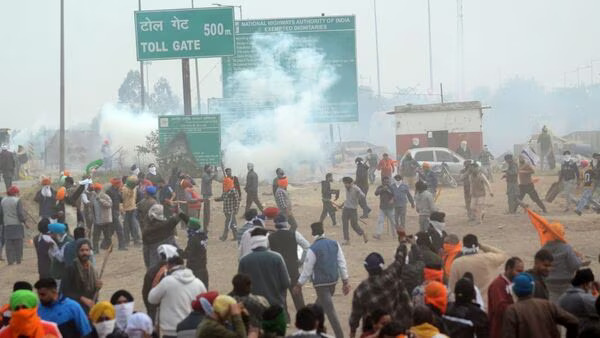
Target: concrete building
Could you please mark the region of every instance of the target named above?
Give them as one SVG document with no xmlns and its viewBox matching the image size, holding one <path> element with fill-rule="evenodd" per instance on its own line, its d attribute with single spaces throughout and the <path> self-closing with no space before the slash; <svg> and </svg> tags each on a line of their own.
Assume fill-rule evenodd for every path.
<svg viewBox="0 0 600 338">
<path fill-rule="evenodd" d="M 473 155 L 477 155 L 483 149 L 483 141 L 482 124 L 483 110 L 490 107 L 483 107 L 479 101 L 471 101 L 467 102 L 457 102 L 415 105 L 409 104 L 395 107 L 394 111 L 387 113 L 395 116 L 396 142 L 396 151 L 399 156 L 412 147 L 412 140 L 417 137 L 420 142 L 419 147 L 445 147 L 455 151 L 459 146 L 461 141 L 466 140 Z"/>
</svg>

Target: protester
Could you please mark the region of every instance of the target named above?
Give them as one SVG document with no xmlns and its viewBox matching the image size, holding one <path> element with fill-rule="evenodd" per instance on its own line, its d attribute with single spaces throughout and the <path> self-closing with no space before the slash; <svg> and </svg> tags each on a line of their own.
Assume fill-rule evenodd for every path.
<svg viewBox="0 0 600 338">
<path fill-rule="evenodd" d="M 190 179 L 181 179 L 180 184 L 181 190 L 180 201 L 177 201 L 178 205 L 178 211 L 199 219 L 200 215 L 203 201 L 200 197 L 200 195 L 194 188 L 193 184 Z M 174 195 L 169 195 L 169 192 L 165 192 L 166 197 L 163 204 L 161 197 L 159 200 L 164 206 L 170 210 L 171 206 L 174 202 L 167 198 L 170 196 L 172 197 Z M 172 213 L 169 210 L 169 215 Z M 165 216 L 170 217 L 166 214 L 165 212 Z"/>
<path fill-rule="evenodd" d="M 368 315 L 365 319 L 363 323 L 363 332 L 360 338 L 378 338 L 383 328 L 388 324 L 392 322 L 392 319 L 389 313 L 384 310 L 376 309 Z M 354 337 L 351 332 L 351 338 L 355 338 Z"/>
<path fill-rule="evenodd" d="M 101 248 L 106 249 L 110 247 L 112 242 L 111 238 L 112 234 L 111 228 L 113 223 L 112 216 L 112 200 L 103 190 L 102 184 L 94 183 L 93 188 L 96 195 L 92 202 L 94 214 L 94 223 L 92 240 L 93 244 L 93 250 L 99 253 Z M 102 246 L 99 246 L 99 241 L 101 233 L 103 236 Z"/>
<path fill-rule="evenodd" d="M 54 213 L 54 207 L 56 203 L 55 196 L 56 198 L 56 192 L 51 186 L 51 179 L 48 177 L 43 177 L 41 180 L 41 189 L 35 194 L 34 201 L 38 204 L 39 210 L 39 215 L 41 218 L 45 218 L 49 219 Z"/>
<path fill-rule="evenodd" d="M 403 180 L 403 176 L 399 175 L 394 175 L 394 181 L 391 186 L 393 194 L 394 212 L 394 221 L 400 234 L 405 233 L 406 231 L 406 220 L 407 204 L 409 203 L 414 210 L 415 206 L 415 203 L 412 196 L 410 192 L 410 187 Z"/>
<path fill-rule="evenodd" d="M 494 160 L 494 157 L 490 151 L 487 145 L 484 145 L 484 147 L 481 153 L 479 154 L 478 159 L 481 165 L 481 169 L 488 180 L 488 181 L 493 182 L 493 174 L 491 165 L 491 161 Z"/>
<path fill-rule="evenodd" d="M 414 306 L 426 304 L 425 299 L 426 288 L 430 282 L 436 282 L 443 283 L 443 271 L 439 262 L 426 264 L 422 272 L 422 284 L 418 286 L 413 289 L 411 294 L 412 302 Z"/>
<path fill-rule="evenodd" d="M 63 258 L 66 269 L 74 264 L 78 254 L 76 246 L 81 242 L 78 242 L 79 239 L 86 239 L 85 228 L 83 227 L 79 227 L 74 229 L 73 233 L 73 237 L 74 241 L 69 242 L 65 244 L 63 251 Z M 95 263 L 93 249 L 90 252 L 90 260 L 94 265 Z"/>
<path fill-rule="evenodd" d="M 443 274 L 442 267 L 443 262 L 438 250 L 432 244 L 430 236 L 425 232 L 420 232 L 415 235 L 416 237 L 416 243 L 420 254 L 421 255 L 426 267 L 434 268 L 440 271 L 436 274 L 439 274 L 440 279 L 443 278 Z"/>
<path fill-rule="evenodd" d="M 445 285 L 443 283 L 436 281 L 430 281 L 425 288 L 425 305 L 429 307 L 432 311 L 433 315 L 433 325 L 442 333 L 447 333 L 447 329 L 442 317 L 446 313 L 448 301 L 448 292 Z"/>
<path fill-rule="evenodd" d="M 37 312 L 41 319 L 50 322 L 56 323 L 63 337 L 83 337 L 91 334 L 92 330 L 86 314 L 78 303 L 70 298 L 59 295 L 57 284 L 53 278 L 44 278 L 35 283 L 34 287 L 36 288 L 40 303 Z"/>
<path fill-rule="evenodd" d="M 391 178 L 393 173 L 395 170 L 395 161 L 392 160 L 387 153 L 384 153 L 377 167 L 377 169 L 381 171 L 381 178 L 386 177 Z"/>
<path fill-rule="evenodd" d="M 138 183 L 138 179 L 137 176 L 131 176 L 126 179 L 125 185 L 122 190 L 122 203 L 124 214 L 124 235 L 125 243 L 129 244 L 132 239 L 136 247 L 140 245 L 140 232 L 139 223 L 137 217 L 137 210 L 136 206 L 137 196 L 137 191 L 136 187 Z"/>
<path fill-rule="evenodd" d="M 186 259 L 187 268 L 191 270 L 196 277 L 202 281 L 205 287 L 209 288 L 209 275 L 207 267 L 207 247 L 208 237 L 202 226 L 200 219 L 189 217 L 191 218 L 184 219 L 185 215 L 180 214 L 180 218 L 187 224 L 187 232 L 188 238 L 187 245 L 184 251 L 184 256 Z"/>
<path fill-rule="evenodd" d="M 129 319 L 127 325 L 126 333 L 129 338 L 151 338 L 153 331 L 153 326 L 151 318 L 145 313 L 138 312 L 133 314 Z"/>
<path fill-rule="evenodd" d="M 519 168 L 515 162 L 512 154 L 508 154 L 503 157 L 507 166 L 503 173 L 502 179 L 506 179 L 507 190 L 508 214 L 515 214 L 518 207 L 520 198 L 519 196 L 520 194 L 518 181 L 519 173 Z"/>
<path fill-rule="evenodd" d="M 481 171 L 479 166 L 477 163 L 473 163 L 471 166 L 469 179 L 471 188 L 471 207 L 472 215 L 475 221 L 482 225 L 485 215 L 485 203 L 486 189 L 489 193 L 490 197 L 494 196 L 491 190 L 491 186 L 486 177 Z"/>
<path fill-rule="evenodd" d="M 245 274 L 236 274 L 232 280 L 233 289 L 229 294 L 229 296 L 233 297 L 237 302 L 242 304 L 247 311 L 250 318 L 249 323 L 255 327 L 261 327 L 261 324 L 264 312 L 268 309 L 270 305 L 268 301 L 265 297 L 251 293 L 252 287 L 252 281 L 249 275 Z"/>
<path fill-rule="evenodd" d="M 6 258 L 9 265 L 17 264 L 21 264 L 23 253 L 23 241 L 25 234 L 26 221 L 22 202 L 19 196 L 20 190 L 14 185 L 8 187 L 7 196 L 1 199 L 0 206 L 0 219 L 2 222 L 0 229 L 4 234 L 0 233 L 0 242 L 4 243 L 6 254 Z M 0 244 L 0 258 L 2 251 L 2 244 Z"/>
<path fill-rule="evenodd" d="M 468 233 L 463 239 L 463 243 L 462 256 L 455 259 L 452 265 L 449 281 L 449 289 L 453 290 L 457 281 L 467 272 L 472 272 L 474 279 L 474 285 L 478 287 L 482 294 L 485 303 L 487 303 L 488 287 L 496 275 L 497 271 L 507 258 L 506 254 L 498 249 L 488 245 L 480 244 L 476 236 Z"/>
<path fill-rule="evenodd" d="M 509 288 L 514 278 L 524 270 L 524 265 L 521 259 L 517 257 L 512 257 L 506 261 L 505 266 L 504 273 L 499 275 L 490 285 L 488 289 L 488 306 L 487 306 L 490 322 L 490 335 L 492 338 L 497 337 L 502 337 L 502 326 L 504 314 L 508 306 L 513 305 L 513 299 Z"/>
<path fill-rule="evenodd" d="M 424 182 L 427 186 L 427 190 L 433 195 L 431 196 L 437 196 L 437 191 L 438 181 L 437 177 L 435 173 L 432 169 L 431 164 L 428 162 L 424 162 L 422 166 L 423 172 L 419 173 L 420 177 L 420 180 Z"/>
<path fill-rule="evenodd" d="M 562 308 L 578 318 L 581 328 L 593 320 L 597 320 L 599 315 L 596 310 L 595 305 L 597 297 L 592 294 L 595 279 L 592 270 L 588 268 L 578 270 L 571 282 L 571 286 L 565 292 L 558 300 L 558 305 Z"/>
<path fill-rule="evenodd" d="M 126 243 L 125 239 L 123 226 L 120 220 L 121 211 L 123 200 L 121 190 L 122 190 L 123 182 L 120 178 L 112 178 L 110 181 L 111 185 L 109 189 L 107 189 L 106 194 L 110 197 L 112 204 L 112 228 L 111 234 L 116 231 L 118 243 L 118 250 L 123 251 L 127 250 L 128 243 Z"/>
<path fill-rule="evenodd" d="M 451 304 L 443 317 L 447 332 L 450 337 L 457 338 L 470 338 L 474 337 L 481 338 L 485 338 L 489 337 L 489 321 L 485 312 L 475 302 L 475 289 L 473 284 L 469 279 L 463 278 L 456 283 L 454 291 L 455 303 Z"/>
<path fill-rule="evenodd" d="M 161 176 L 157 171 L 156 164 L 152 163 L 148 165 L 148 172 L 146 175 L 146 179 L 148 179 L 154 186 L 158 186 L 159 181 L 163 178 Z"/>
<path fill-rule="evenodd" d="M 284 215 L 280 213 L 275 220 L 275 224 L 277 231 L 269 235 L 268 238 L 269 247 L 272 251 L 280 254 L 284 260 L 290 281 L 290 286 L 289 290 L 296 310 L 302 309 L 305 305 L 302 293 L 296 293 L 292 292 L 292 286 L 297 284 L 299 276 L 299 269 L 301 265 L 298 256 L 298 245 L 302 248 L 303 254 L 309 249 L 310 244 L 299 232 L 289 229 L 289 225 Z M 287 311 L 287 303 L 286 305 L 286 313 Z"/>
<path fill-rule="evenodd" d="M 246 329 L 242 317 L 242 306 L 235 301 L 232 297 L 224 295 L 220 295 L 214 300 L 213 307 L 213 312 L 208 315 L 199 325 L 196 334 L 196 338 L 211 338 L 215 337 L 230 338 L 247 338 Z M 228 322 L 232 324 L 234 331 L 229 330 L 227 323 Z"/>
<path fill-rule="evenodd" d="M 339 320 L 333 304 L 332 296 L 335 291 L 335 287 L 340 277 L 343 283 L 343 294 L 347 295 L 350 291 L 346 261 L 341 246 L 335 241 L 325 237 L 324 228 L 322 223 L 319 222 L 311 224 L 312 235 L 316 238 L 308 251 L 306 257 L 300 277 L 294 291 L 299 293 L 299 289 L 312 278 L 313 285 L 315 289 L 317 297 L 316 303 L 322 306 L 336 337 L 344 337 Z"/>
<path fill-rule="evenodd" d="M 471 174 L 472 160 L 465 160 L 463 163 L 463 168 L 460 172 L 460 181 L 462 181 L 463 187 L 463 192 L 465 203 L 465 207 L 467 212 L 467 216 L 469 219 L 469 221 L 473 220 L 472 210 L 471 205 L 472 205 L 471 184 L 471 179 L 470 181 Z"/>
<path fill-rule="evenodd" d="M 262 328 L 264 335 L 262 336 L 266 338 L 273 337 L 284 337 L 286 332 L 287 323 L 286 322 L 286 315 L 284 310 L 281 306 L 277 305 L 272 305 L 264 311 L 262 321 Z"/>
<path fill-rule="evenodd" d="M 518 199 L 519 201 L 523 201 L 523 198 L 527 195 L 541 208 L 544 213 L 548 213 L 544 204 L 541 200 L 535 188 L 532 178 L 533 173 L 535 172 L 532 166 L 526 161 L 524 156 L 522 154 L 519 158 L 519 167 L 518 171 L 519 185 L 519 191 L 520 191 Z"/>
<path fill-rule="evenodd" d="M 165 217 L 168 218 L 172 216 L 175 202 L 176 194 L 173 188 L 169 184 L 168 185 L 162 177 L 158 181 L 157 188 L 158 202 L 163 206 L 164 210 Z M 198 206 L 198 200 L 201 198 L 197 195 L 198 196 L 191 196 L 189 200 L 187 195 L 185 198 L 187 208 L 186 214 L 190 215 L 191 214 L 198 216 L 200 215 L 196 215 L 201 207 L 201 200 Z M 196 192 L 193 189 L 192 187 L 192 192 Z M 194 210 L 190 211 L 190 208 Z"/>
<path fill-rule="evenodd" d="M 466 140 L 462 140 L 460 143 L 459 147 L 457 148 L 456 153 L 465 159 L 472 159 L 472 156 L 471 151 Z"/>
<path fill-rule="evenodd" d="M 571 156 L 571 152 L 567 150 L 563 152 L 563 160 L 559 174 L 559 180 L 562 184 L 562 190 L 566 205 L 565 212 L 568 212 L 570 209 L 571 201 L 575 200 L 574 191 L 576 186 L 579 179 L 579 170 L 576 163 L 572 160 Z"/>
<path fill-rule="evenodd" d="M 327 332 L 326 328 L 324 324 L 325 320 L 325 316 L 324 311 L 322 306 L 312 303 L 314 304 L 308 304 L 306 307 L 312 310 L 315 315 L 317 319 L 317 335 L 322 338 L 332 338 L 331 336 L 327 334 Z"/>
<path fill-rule="evenodd" d="M 156 198 L 157 188 L 149 183 L 145 188 L 141 187 L 140 186 L 140 190 L 144 190 L 145 194 L 141 200 L 136 205 L 137 211 L 137 215 L 139 219 L 140 230 L 142 234 L 151 221 L 149 212 L 151 208 L 155 205 L 159 204 Z"/>
<path fill-rule="evenodd" d="M 110 335 L 112 337 L 121 335 L 120 329 L 115 332 L 115 310 L 113 305 L 109 302 L 104 301 L 96 304 L 90 309 L 89 314 L 90 320 L 94 328 L 94 335 L 99 338 L 105 338 Z"/>
<path fill-rule="evenodd" d="M 177 224 L 182 220 L 181 216 L 188 217 L 184 214 L 173 216 L 167 220 L 164 215 L 164 207 L 160 204 L 154 204 L 148 212 L 148 220 L 146 224 L 142 229 L 143 254 L 144 262 L 146 268 L 153 266 L 158 262 L 159 258 L 157 254 L 157 248 L 161 245 L 165 244 L 176 245 L 176 242 L 174 236 Z"/>
<path fill-rule="evenodd" d="M 0 148 L 0 173 L 2 173 L 2 177 L 5 183 L 5 188 L 7 192 L 11 185 L 12 187 L 12 182 L 14 177 L 15 169 L 17 165 L 15 158 L 15 154 L 8 150 L 8 146 L 4 144 Z"/>
<path fill-rule="evenodd" d="M 159 323 L 160 329 L 163 337 L 176 337 L 177 333 L 176 328 L 179 323 L 188 316 L 191 311 L 191 303 L 198 294 L 205 293 L 206 289 L 203 283 L 193 275 L 192 271 L 183 266 L 184 262 L 178 255 L 169 259 L 167 265 L 168 271 L 168 275 L 161 280 L 155 287 L 151 289 L 148 295 L 148 303 L 160 306 Z"/>
<path fill-rule="evenodd" d="M 289 192 L 287 190 L 288 186 L 288 182 L 287 178 L 282 178 L 278 180 L 278 188 L 275 195 L 275 199 L 281 215 L 282 213 L 288 220 L 291 230 L 294 231 L 296 230 L 298 225 L 294 217 L 292 210 L 293 210 L 292 205 L 293 206 L 289 196 Z"/>
<path fill-rule="evenodd" d="M 429 226 L 427 230 L 427 234 L 430 240 L 435 253 L 439 253 L 443 252 L 444 241 L 447 235 L 445 228 L 446 228 L 445 219 L 446 213 L 438 211 L 435 211 L 430 214 L 429 221 Z"/>
<path fill-rule="evenodd" d="M 248 274 L 252 281 L 252 293 L 265 297 L 271 305 L 276 305 L 285 306 L 285 301 L 286 291 L 290 286 L 290 281 L 284 260 L 281 255 L 268 249 L 269 243 L 266 235 L 267 231 L 258 227 L 251 232 L 252 252 L 241 259 L 238 268 L 238 273 Z"/>
<path fill-rule="evenodd" d="M 553 145 L 552 137 L 548 130 L 547 126 L 543 125 L 542 132 L 538 135 L 537 142 L 540 146 L 540 168 L 543 172 L 544 170 L 545 159 L 548 161 L 549 169 L 553 170 L 555 166 L 554 162 Z"/>
<path fill-rule="evenodd" d="M 245 210 L 249 210 L 252 203 L 256 204 L 256 205 L 261 212 L 263 211 L 263 207 L 258 197 L 258 190 L 259 180 L 258 176 L 254 170 L 254 164 L 248 162 L 247 167 L 248 171 L 246 179 L 246 185 L 244 189 L 247 195 L 246 206 Z"/>
<path fill-rule="evenodd" d="M 417 171 L 420 167 L 418 162 L 413 158 L 411 153 L 407 152 L 403 158 L 401 162 L 399 170 L 400 172 L 400 176 L 405 179 L 410 189 L 414 189 L 417 177 Z"/>
<path fill-rule="evenodd" d="M 370 148 L 368 149 L 367 150 L 367 154 L 365 158 L 366 164 L 367 164 L 369 169 L 368 172 L 369 182 L 370 184 L 374 184 L 376 179 L 375 172 L 377 168 L 379 162 L 379 158 L 377 154 L 373 153 L 372 149 Z"/>
<path fill-rule="evenodd" d="M 212 305 L 214 301 L 218 296 L 218 292 L 214 291 L 209 291 L 211 292 L 202 293 L 197 296 L 191 303 L 192 311 L 185 319 L 178 324 L 176 330 L 177 334 L 177 338 L 195 338 L 197 329 L 200 324 L 208 314 L 205 311 L 202 305 L 202 299 L 209 302 Z"/>
<path fill-rule="evenodd" d="M 156 314 L 158 306 L 155 305 L 149 302 L 148 297 L 151 290 L 152 289 L 159 284 L 162 279 L 167 276 L 168 270 L 168 260 L 179 255 L 177 247 L 167 244 L 157 247 L 157 252 L 160 259 L 158 263 L 147 270 L 144 277 L 142 289 L 142 297 L 148 314 L 153 321 L 156 321 Z"/>
<path fill-rule="evenodd" d="M 415 338 L 448 338 L 446 335 L 442 334 L 436 326 L 434 326 L 434 319 L 432 310 L 428 307 L 424 306 L 417 306 L 414 310 L 413 315 L 413 319 L 412 323 L 413 325 L 410 329 L 410 333 L 414 335 Z"/>
<path fill-rule="evenodd" d="M 10 303 L 0 306 L 0 329 L 4 327 L 9 325 L 11 318 L 11 314 Z M 33 291 L 33 286 L 29 282 L 23 281 L 18 281 L 13 284 L 12 293 L 21 290 L 26 290 Z"/>
<path fill-rule="evenodd" d="M 354 184 L 352 178 L 348 177 L 344 177 L 343 180 L 346 192 L 346 199 L 343 204 L 342 215 L 344 245 L 350 244 L 349 225 L 351 225 L 354 231 L 360 236 L 362 236 L 365 243 L 368 241 L 367 235 L 358 224 L 358 218 L 357 209 L 359 205 L 359 200 L 366 197 L 360 188 Z"/>
<path fill-rule="evenodd" d="M 386 218 L 388 221 L 388 226 L 393 229 L 390 229 L 394 235 L 397 233 L 397 228 L 398 226 L 395 221 L 394 210 L 394 193 L 390 184 L 390 177 L 382 177 L 382 184 L 377 188 L 375 192 L 375 196 L 379 196 L 380 204 L 380 211 L 376 228 L 373 238 L 380 240 L 382 234 L 384 230 L 384 225 Z"/>
<path fill-rule="evenodd" d="M 584 263 L 578 254 L 571 245 L 566 242 L 564 227 L 562 224 L 556 222 L 549 224 L 550 230 L 546 232 L 550 236 L 551 240 L 547 241 L 542 248 L 547 250 L 553 255 L 552 267 L 548 276 L 545 281 L 549 292 L 549 300 L 553 302 L 557 302 L 559 297 L 569 288 L 571 280 L 577 271 Z"/>
<path fill-rule="evenodd" d="M 134 312 L 135 303 L 132 295 L 128 291 L 124 290 L 119 290 L 112 294 L 110 299 L 110 303 L 114 306 L 115 312 L 115 333 L 122 335 L 127 328 L 127 324 Z"/>
<path fill-rule="evenodd" d="M 212 182 L 216 177 L 216 173 L 213 172 L 213 168 L 209 165 L 205 165 L 204 168 L 201 179 L 201 193 L 204 205 L 203 222 L 204 226 L 207 231 L 210 223 L 210 199 L 213 195 L 212 190 Z"/>
<path fill-rule="evenodd" d="M 337 201 L 339 199 L 340 191 L 335 189 L 331 189 L 331 184 L 333 181 L 333 176 L 331 173 L 327 173 L 324 181 L 321 181 L 321 191 L 323 208 L 319 220 L 322 223 L 329 214 L 332 221 L 332 226 L 337 226 L 336 215 L 337 208 L 333 205 L 332 196 L 335 195 L 334 201 Z"/>
<path fill-rule="evenodd" d="M 37 337 L 58 338 L 62 336 L 56 324 L 49 321 L 42 320 L 38 314 L 38 297 L 30 290 L 18 290 L 11 293 L 10 300 L 11 319 L 9 325 L 4 327 L 0 331 L 0 338 L 31 337 Z"/>
<path fill-rule="evenodd" d="M 50 269 L 51 265 L 51 258 L 49 253 L 50 249 L 54 242 L 49 233 L 49 220 L 43 217 L 38 223 L 38 233 L 33 239 L 33 243 L 35 248 L 37 259 L 37 267 L 38 271 L 39 279 L 47 278 L 51 277 L 51 273 Z"/>
<path fill-rule="evenodd" d="M 373 252 L 366 257 L 363 264 L 368 273 L 368 278 L 362 281 L 356 288 L 353 295 L 352 305 L 352 309 L 349 320 L 350 330 L 350 336 L 354 337 L 359 326 L 359 323 L 362 319 L 364 325 L 366 318 L 377 309 L 384 311 L 390 315 L 392 320 L 403 325 L 409 326 L 411 321 L 410 314 L 412 310 L 411 300 L 402 280 L 402 270 L 405 264 L 405 259 L 407 250 L 406 245 L 403 243 L 397 247 L 394 260 L 388 267 L 384 269 L 385 265 L 384 259 L 379 253 Z"/>
<path fill-rule="evenodd" d="M 238 259 L 240 259 L 252 252 L 251 235 L 252 230 L 259 228 L 265 228 L 264 224 L 265 222 L 262 218 L 258 218 L 256 209 L 251 209 L 245 212 L 244 217 L 246 220 L 248 225 L 252 224 L 251 227 L 244 226 L 240 231 L 242 231 L 239 242 L 238 251 Z M 279 213 L 279 208 L 268 207 L 263 210 L 263 215 L 267 218 L 274 219 Z"/>
<path fill-rule="evenodd" d="M 67 267 L 61 285 L 61 290 L 65 296 L 70 298 L 78 302 L 87 313 L 93 305 L 96 293 L 102 288 L 102 282 L 98 277 L 94 267 L 90 261 L 91 251 L 91 243 L 86 239 L 78 239 L 75 245 L 75 249 L 77 256 L 73 264 Z"/>
<path fill-rule="evenodd" d="M 356 177 L 354 182 L 357 187 L 362 191 L 365 196 L 359 199 L 359 204 L 363 210 L 363 214 L 360 218 L 368 218 L 368 214 L 370 213 L 371 209 L 368 207 L 366 199 L 369 189 L 369 185 L 368 172 L 369 168 L 368 165 L 364 164 L 362 158 L 359 157 L 355 159 L 356 167 Z"/>
<path fill-rule="evenodd" d="M 532 276 L 535 282 L 533 297 L 548 300 L 549 298 L 549 292 L 545 280 L 548 276 L 551 270 L 553 261 L 554 259 L 552 255 L 548 250 L 544 249 L 540 249 L 535 255 L 534 260 L 534 267 L 526 272 Z"/>
<path fill-rule="evenodd" d="M 419 215 L 419 232 L 426 232 L 429 227 L 429 219 L 432 212 L 437 211 L 432 193 L 428 189 L 427 184 L 419 180 L 416 184 L 415 189 L 416 191 L 414 200 L 416 208 L 416 210 Z"/>
<path fill-rule="evenodd" d="M 299 309 L 296 314 L 296 318 L 295 325 L 297 331 L 288 337 L 317 338 L 321 337 L 317 334 L 317 328 L 318 322 L 315 313 L 310 309 L 306 307 Z"/>
<path fill-rule="evenodd" d="M 61 223 L 53 223 L 48 226 L 50 235 L 53 240 L 50 244 L 49 254 L 51 258 L 50 273 L 51 277 L 55 279 L 60 286 L 60 281 L 63 277 L 65 271 L 64 250 L 66 244 L 74 240 L 67 232 L 66 225 Z"/>
<path fill-rule="evenodd" d="M 512 290 L 518 299 L 516 303 L 509 306 L 505 312 L 502 325 L 503 337 L 507 338 L 512 337 L 521 338 L 538 337 L 557 338 L 561 337 L 557 325 L 565 326 L 566 330 L 566 338 L 577 338 L 578 330 L 578 321 L 576 317 L 549 301 L 532 297 L 534 282 L 531 276 L 526 273 L 521 273 L 513 279 Z"/>
<path fill-rule="evenodd" d="M 236 240 L 237 227 L 236 218 L 237 213 L 239 209 L 240 201 L 239 196 L 235 188 L 235 184 L 233 179 L 229 177 L 224 177 L 223 182 L 223 193 L 221 197 L 214 201 L 223 201 L 223 211 L 225 216 L 225 220 L 223 233 L 220 238 L 221 241 L 225 241 L 227 238 L 228 232 L 231 228 L 233 240 Z"/>
<path fill-rule="evenodd" d="M 461 255 L 462 246 L 458 237 L 454 234 L 448 234 L 444 239 L 442 257 L 444 269 L 444 281 L 446 282 L 449 278 L 451 272 L 451 268 L 453 263 L 455 259 Z"/>
</svg>

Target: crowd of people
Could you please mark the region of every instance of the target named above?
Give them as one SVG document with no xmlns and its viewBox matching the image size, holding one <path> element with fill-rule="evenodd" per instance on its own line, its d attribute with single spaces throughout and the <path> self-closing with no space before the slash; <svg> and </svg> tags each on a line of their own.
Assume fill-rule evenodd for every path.
<svg viewBox="0 0 600 338">
<path fill-rule="evenodd" d="M 33 241 L 37 255 L 38 281 L 16 281 L 7 305 L 1 308 L 0 337 L 285 337 L 316 337 L 344 337 L 344 328 L 349 328 L 350 337 L 560 337 L 560 325 L 567 337 L 600 337 L 600 312 L 599 287 L 587 260 L 566 241 L 563 224 L 549 222 L 521 202 L 526 193 L 546 211 L 533 186 L 533 168 L 522 155 L 519 166 L 507 155 L 506 178 L 509 213 L 523 206 L 540 236 L 541 246 L 528 270 L 520 257 L 511 257 L 500 249 L 481 242 L 473 232 L 460 237 L 446 227 L 446 214 L 436 206 L 438 191 L 436 175 L 428 164 L 420 164 L 408 155 L 398 164 L 385 153 L 381 160 L 370 150 L 365 160 L 356 158 L 356 178 L 343 177 L 343 189 L 335 190 L 332 173 L 320 183 L 323 208 L 320 219 L 310 225 L 312 243 L 300 233 L 285 171 L 278 167 L 272 188 L 276 207 L 263 206 L 259 197 L 259 177 L 250 163 L 243 191 L 247 193 L 242 226 L 237 223 L 243 194 L 240 180 L 227 168 L 220 179 L 212 166 L 205 166 L 199 185 L 190 176 L 174 168 L 166 180 L 152 163 L 144 174 L 135 164 L 127 176 L 111 178 L 107 188 L 87 174 L 78 182 L 65 170 L 56 184 L 44 176 L 34 197 L 40 221 Z M 370 239 L 362 225 L 371 212 L 366 197 L 379 169 L 382 178 L 372 194 L 379 198 L 379 215 L 372 239 L 381 240 L 387 220 L 390 234 L 399 241 L 387 267 L 385 253 L 371 252 L 362 261 L 368 276 L 352 290 L 344 249 L 350 242 L 350 227 L 365 243 Z M 99 300 L 105 261 L 98 253 L 112 250 L 115 236 L 117 250 L 140 249 L 146 270 L 141 287 L 145 312 L 137 311 L 131 290 L 117 290 L 108 301 Z M 220 240 L 225 242 L 231 233 L 238 246 L 238 272 L 232 279 L 231 292 L 224 294 L 210 289 L 207 248 L 211 200 L 223 203 L 224 225 Z M 25 209 L 18 188 L 11 184 L 1 202 L 2 235 L 8 265 L 22 263 L 25 225 L 33 219 Z M 471 221 L 482 222 L 485 216 L 485 196 L 492 193 L 484 165 L 466 161 L 462 175 L 467 213 Z M 339 316 L 332 298 L 340 281 L 343 295 L 352 295 L 351 312 L 347 321 Z M 342 212 L 343 243 L 327 237 L 326 217 L 337 227 L 336 211 Z M 596 161 L 585 173 L 587 204 L 598 184 Z M 568 182 L 579 177 L 567 156 L 560 172 L 560 181 Z M 418 233 L 408 234 L 406 217 L 409 204 L 418 215 Z M 317 296 L 313 304 L 307 304 L 303 290 L 309 283 Z M 188 235 L 185 247 L 177 246 L 178 225 Z M 222 193 L 214 199 L 212 189 L 214 180 L 221 181 Z M 288 292 L 295 309 L 295 319 L 291 315 Z M 574 199 L 566 182 L 566 200 Z M 344 191 L 344 203 L 336 203 Z"/>
</svg>

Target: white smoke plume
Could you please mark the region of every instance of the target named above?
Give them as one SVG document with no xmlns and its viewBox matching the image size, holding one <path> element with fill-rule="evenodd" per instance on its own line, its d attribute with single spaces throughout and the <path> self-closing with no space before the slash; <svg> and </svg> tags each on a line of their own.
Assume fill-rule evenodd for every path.
<svg viewBox="0 0 600 338">
<path fill-rule="evenodd" d="M 237 121 L 225 130 L 223 137 L 225 164 L 239 174 L 245 172 L 246 163 L 254 163 L 256 172 L 264 179 L 272 177 L 276 168 L 281 167 L 289 174 L 302 174 L 306 178 L 307 172 L 322 168 L 326 154 L 323 126 L 310 122 L 312 116 L 318 113 L 319 108 L 324 102 L 324 93 L 339 79 L 334 68 L 324 62 L 324 55 L 314 48 L 303 46 L 303 41 L 286 34 L 275 35 L 255 35 L 251 41 L 259 57 L 259 66 L 253 69 L 245 70 L 234 74 L 232 81 L 236 89 L 245 92 L 255 102 L 270 102 L 272 107 L 257 115 Z"/>
</svg>

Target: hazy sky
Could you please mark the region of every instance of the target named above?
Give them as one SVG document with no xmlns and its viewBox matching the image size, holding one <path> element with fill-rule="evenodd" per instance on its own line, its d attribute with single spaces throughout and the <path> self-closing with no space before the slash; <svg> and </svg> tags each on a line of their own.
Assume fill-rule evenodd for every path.
<svg viewBox="0 0 600 338">
<path fill-rule="evenodd" d="M 495 0 L 464 0 L 464 57 L 467 91 L 479 86 L 497 87 L 502 80 L 516 76 L 536 79 L 548 87 L 560 86 L 567 71 L 567 85 L 577 82 L 575 69 L 600 58 L 599 26 L 600 1 L 594 0 Z M 19 128 L 40 124 L 57 125 L 59 106 L 59 0 L 4 0 L 0 13 L 0 40 L 3 48 L 0 54 L 0 106 L 4 126 Z M 104 103 L 116 101 L 118 88 L 129 69 L 140 69 L 135 56 L 133 13 L 137 8 L 136 0 L 65 0 L 66 62 L 66 108 L 68 124 L 89 120 Z M 391 93 L 398 87 L 418 86 L 423 93 L 428 88 L 427 0 L 377 0 L 382 92 Z M 357 47 L 360 84 L 376 86 L 373 0 L 237 0 L 222 4 L 242 5 L 244 19 L 330 15 L 357 15 Z M 431 0 L 435 83 L 443 82 L 447 91 L 454 91 L 456 84 L 456 2 L 452 0 Z M 199 62 L 201 78 L 205 76 L 213 66 L 218 65 L 201 84 L 202 99 L 221 96 L 220 59 L 204 59 Z M 155 61 L 149 67 L 149 79 L 152 84 L 159 76 L 167 77 L 181 98 L 181 74 L 179 61 Z M 181 8 L 190 6 L 190 1 L 176 0 L 143 0 L 143 9 Z M 582 69 L 581 81 L 589 82 L 590 69 Z M 214 1 L 196 1 L 196 7 L 210 6 Z M 600 74 L 600 61 L 595 66 Z"/>
</svg>

